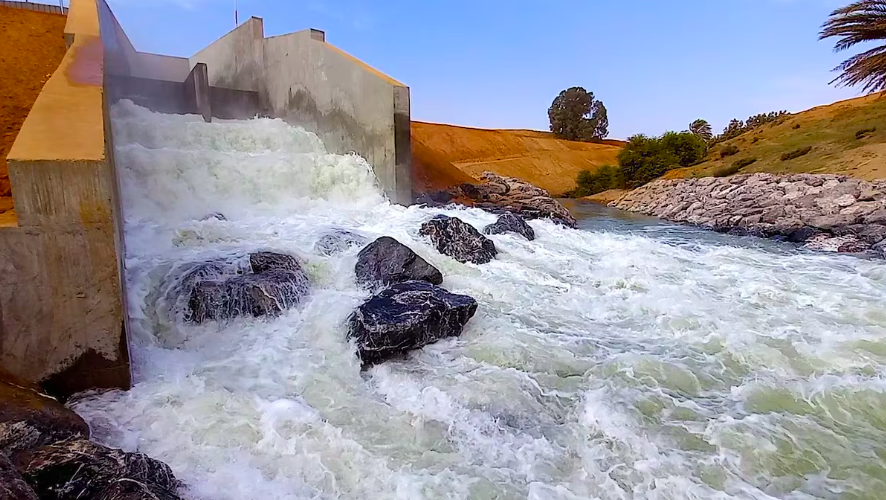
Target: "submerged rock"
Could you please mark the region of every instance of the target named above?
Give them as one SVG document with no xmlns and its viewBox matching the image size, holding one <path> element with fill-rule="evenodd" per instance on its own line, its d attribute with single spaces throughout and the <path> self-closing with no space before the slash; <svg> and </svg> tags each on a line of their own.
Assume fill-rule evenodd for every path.
<svg viewBox="0 0 886 500">
<path fill-rule="evenodd" d="M 339 230 L 323 235 L 317 242 L 314 247 L 315 251 L 326 256 L 330 256 L 344 251 L 353 247 L 363 246 L 367 243 L 367 239 L 360 235 L 344 230 Z"/>
<path fill-rule="evenodd" d="M 438 251 L 463 263 L 468 262 L 479 264 L 489 263 L 498 253 L 493 242 L 481 234 L 472 226 L 457 218 L 440 215 L 423 224 L 419 232 L 422 236 L 428 236 Z"/>
<path fill-rule="evenodd" d="M 257 252 L 250 254 L 249 259 L 253 273 L 258 274 L 264 273 L 268 271 L 280 271 L 296 273 L 304 273 L 303 269 L 295 257 L 289 255 L 272 252 Z"/>
<path fill-rule="evenodd" d="M 303 296 L 307 294 L 309 283 L 307 276 L 303 274 L 279 270 L 270 270 L 262 273 L 241 275 L 220 281 L 208 280 L 198 282 L 193 289 L 189 300 L 190 320 L 200 323 L 209 320 L 223 320 L 243 316 L 263 317 L 277 315 L 283 311 L 298 304 Z"/>
<path fill-rule="evenodd" d="M 176 492 L 180 484 L 167 465 L 140 453 L 128 453 L 121 450 L 109 448 L 80 438 L 71 438 L 27 452 L 20 457 L 16 464 L 24 479 L 43 500 L 73 500 L 77 499 L 128 500 L 142 499 L 163 500 L 180 500 Z"/>
<path fill-rule="evenodd" d="M 36 494 L 24 480 L 14 466 L 4 454 L 0 452 L 0 500 L 40 500 Z"/>
<path fill-rule="evenodd" d="M 535 239 L 535 235 L 534 231 L 521 216 L 509 213 L 500 216 L 496 222 L 485 227 L 483 231 L 486 234 L 500 234 L 508 232 L 513 232 L 524 236 L 527 240 L 531 241 Z"/>
<path fill-rule="evenodd" d="M 409 281 L 396 284 L 381 291 L 356 309 L 349 319 L 349 338 L 355 338 L 361 360 L 366 364 L 376 363 L 422 347 L 443 338 L 460 335 L 464 326 L 477 310 L 477 303 L 472 297 L 450 293 L 444 289 L 423 281 Z"/>
<path fill-rule="evenodd" d="M 225 216 L 221 213 L 219 212 L 215 212 L 207 215 L 200 219 L 202 221 L 206 221 L 211 219 L 215 219 L 221 221 L 225 221 L 227 220 Z"/>
<path fill-rule="evenodd" d="M 283 310 L 297 305 L 308 292 L 310 284 L 309 277 L 295 257 L 289 255 L 271 252 L 258 252 L 250 255 L 249 259 L 252 272 L 232 276 L 215 272 L 214 264 L 208 264 L 204 267 L 199 267 L 187 276 L 191 281 L 186 318 L 191 321 L 200 323 L 210 320 L 225 320 L 240 316 L 248 316 L 259 317 L 280 314 Z"/>
<path fill-rule="evenodd" d="M 441 284 L 443 280 L 441 272 L 410 249 L 395 239 L 390 237 L 384 236 L 369 244 L 359 252 L 355 269 L 357 282 L 366 285 L 386 285 L 413 280 L 423 281 L 434 284 Z"/>
<path fill-rule="evenodd" d="M 21 453 L 37 447 L 74 436 L 89 437 L 89 427 L 81 417 L 52 398 L 39 392 L 39 388 L 14 379 L 7 374 L 0 372 L 0 455 L 6 455 L 13 461 Z"/>
</svg>

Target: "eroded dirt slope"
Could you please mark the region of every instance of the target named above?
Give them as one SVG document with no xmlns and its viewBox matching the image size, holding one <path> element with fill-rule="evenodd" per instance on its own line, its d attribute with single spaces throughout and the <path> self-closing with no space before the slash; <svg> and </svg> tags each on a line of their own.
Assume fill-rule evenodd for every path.
<svg viewBox="0 0 886 500">
<path fill-rule="evenodd" d="M 12 204 L 6 157 L 21 126 L 44 84 L 59 65 L 65 53 L 64 28 L 66 17 L 61 15 L 0 7 L 0 214 L 12 209 Z"/>
<path fill-rule="evenodd" d="M 554 194 L 560 194 L 574 188 L 578 172 L 585 169 L 592 170 L 607 164 L 616 164 L 616 157 L 623 143 L 612 140 L 601 143 L 590 143 L 560 140 L 545 132 L 522 130 L 503 130 L 481 129 L 422 122 L 412 122 L 412 137 L 413 161 L 423 171 L 413 176 L 446 179 L 460 176 L 451 170 L 456 169 L 476 179 L 486 170 L 501 175 L 520 178 L 545 189 Z"/>
</svg>

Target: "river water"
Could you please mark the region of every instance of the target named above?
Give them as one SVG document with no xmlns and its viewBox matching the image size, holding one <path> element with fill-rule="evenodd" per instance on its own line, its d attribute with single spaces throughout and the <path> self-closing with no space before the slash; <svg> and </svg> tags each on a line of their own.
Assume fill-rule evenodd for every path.
<svg viewBox="0 0 886 500">
<path fill-rule="evenodd" d="M 358 157 L 326 154 L 317 137 L 273 119 L 204 123 L 197 117 L 156 115 L 125 101 L 112 108 L 116 156 L 125 201 L 126 273 L 135 386 L 130 391 L 93 394 L 74 403 L 101 442 L 161 458 L 187 483 L 186 498 L 213 500 L 276 499 L 877 499 L 886 496 L 886 267 L 881 261 L 803 251 L 786 244 L 714 234 L 587 205 L 570 205 L 582 227 L 575 231 L 543 221 L 530 222 L 539 237 L 531 243 L 515 235 L 494 236 L 499 258 L 484 266 L 462 264 L 439 254 L 417 233 L 421 223 L 439 212 L 457 216 L 479 228 L 495 217 L 475 209 L 440 210 L 390 205 L 379 193 L 368 165 Z M 389 234 L 442 270 L 446 289 L 476 297 L 480 307 L 461 337 L 428 346 L 408 358 L 361 371 L 354 347 L 346 342 L 344 320 L 368 295 L 352 281 L 357 248 L 329 258 L 313 251 L 314 242 L 332 228 L 347 228 L 371 238 Z M 310 296 L 297 307 L 271 320 L 247 319 L 195 326 L 184 323 L 170 283 L 182 263 L 242 254 L 259 249 L 287 251 L 303 259 L 314 283 Z M 199 220 L 211 212 L 222 212 L 228 220 Z"/>
</svg>

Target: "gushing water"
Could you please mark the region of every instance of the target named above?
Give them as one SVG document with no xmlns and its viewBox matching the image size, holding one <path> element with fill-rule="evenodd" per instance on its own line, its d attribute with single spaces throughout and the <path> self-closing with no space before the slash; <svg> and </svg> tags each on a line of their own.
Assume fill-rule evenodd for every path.
<svg viewBox="0 0 886 500">
<path fill-rule="evenodd" d="M 484 266 L 461 264 L 437 253 L 417 232 L 422 222 L 443 211 L 479 227 L 494 221 L 493 215 L 474 209 L 433 210 L 391 205 L 378 193 L 369 165 L 358 157 L 327 154 L 316 136 L 273 119 L 203 123 L 199 117 L 159 115 L 123 101 L 112 108 L 116 157 L 125 203 L 126 271 L 135 383 L 131 391 L 90 395 L 74 404 L 103 443 L 147 453 L 170 464 L 193 499 L 692 499 L 878 499 L 886 489 L 886 266 L 882 262 L 806 252 L 770 242 L 754 242 L 605 213 L 587 214 L 577 232 L 540 220 L 531 223 L 538 237 L 533 243 L 512 235 L 494 236 L 499 258 Z M 438 342 L 401 361 L 388 362 L 361 373 L 354 347 L 345 341 L 345 318 L 368 295 L 352 281 L 357 248 L 329 258 L 312 251 L 317 238 L 338 227 L 373 238 L 389 234 L 442 270 L 446 289 L 475 296 L 481 307 L 460 338 Z M 308 298 L 278 318 L 189 325 L 178 316 L 171 278 L 182 265 L 223 257 L 235 264 L 246 252 L 263 249 L 284 251 L 301 257 L 314 283 Z M 220 211 L 228 220 L 201 218 Z"/>
</svg>

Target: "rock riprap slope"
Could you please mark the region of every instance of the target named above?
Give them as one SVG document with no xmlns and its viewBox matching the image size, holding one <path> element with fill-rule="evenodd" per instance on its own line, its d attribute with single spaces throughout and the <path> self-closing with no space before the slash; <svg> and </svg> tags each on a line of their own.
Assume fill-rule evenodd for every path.
<svg viewBox="0 0 886 500">
<path fill-rule="evenodd" d="M 777 238 L 804 244 L 814 249 L 855 253 L 873 251 L 883 256 L 886 236 L 886 180 L 866 181 L 846 176 L 805 174 L 779 175 L 758 173 L 721 178 L 710 177 L 675 180 L 659 180 L 628 192 L 608 206 L 662 218 L 671 221 L 703 226 L 717 231 Z"/>
</svg>

